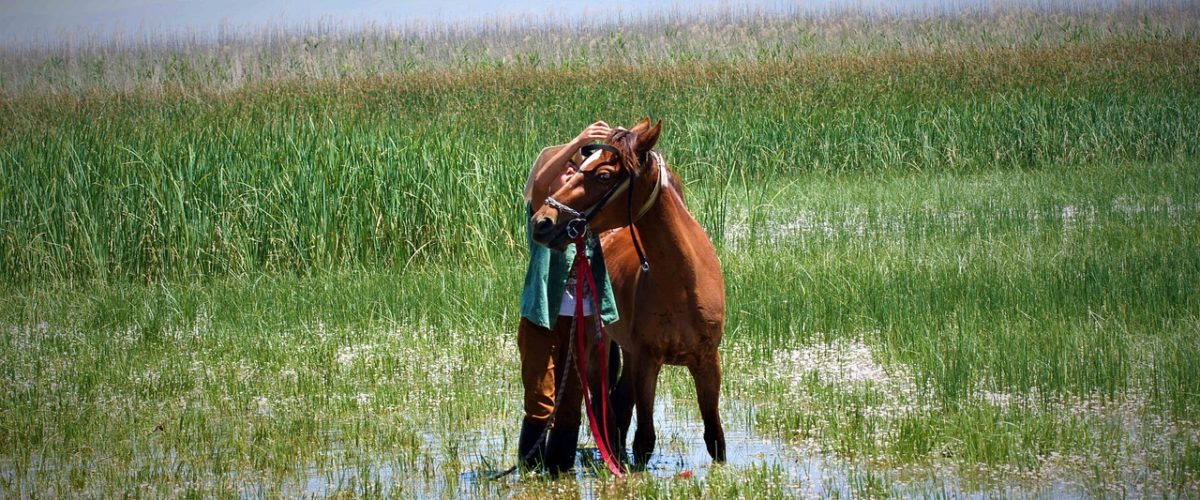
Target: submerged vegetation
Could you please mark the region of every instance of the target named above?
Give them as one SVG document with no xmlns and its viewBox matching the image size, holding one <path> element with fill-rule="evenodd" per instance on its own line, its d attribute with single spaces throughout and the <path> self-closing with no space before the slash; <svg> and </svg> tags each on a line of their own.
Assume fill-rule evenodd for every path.
<svg viewBox="0 0 1200 500">
<path fill-rule="evenodd" d="M 770 496 L 960 492 L 1188 495 L 1200 485 L 1200 292 L 1200 42 L 1195 8 L 1144 11 L 991 13 L 915 19 L 868 16 L 692 19 L 578 31 L 565 40 L 557 29 L 437 33 L 289 34 L 178 46 L 80 48 L 64 58 L 47 49 L 6 52 L 1 59 L 0 206 L 0 489 L 6 496 L 275 494 L 540 495 Z M 724 350 L 727 429 L 768 437 L 789 450 L 764 459 L 747 452 L 722 468 L 671 456 L 695 431 L 664 431 L 658 468 L 626 482 L 582 472 L 583 482 L 480 479 L 512 461 L 519 406 L 514 327 L 525 243 L 519 191 L 533 154 L 596 118 L 627 125 L 648 112 L 665 120 L 664 155 L 685 181 L 690 207 L 719 246 L 731 305 Z M 668 368 L 660 391 L 673 406 L 662 418 L 699 421 L 687 374 Z"/>
</svg>

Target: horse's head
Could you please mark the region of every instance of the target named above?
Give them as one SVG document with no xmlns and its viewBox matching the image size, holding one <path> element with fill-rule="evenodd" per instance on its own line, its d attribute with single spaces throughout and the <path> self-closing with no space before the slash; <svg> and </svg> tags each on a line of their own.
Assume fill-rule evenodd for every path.
<svg viewBox="0 0 1200 500">
<path fill-rule="evenodd" d="M 597 233 L 630 224 L 636 211 L 658 194 L 655 186 L 665 172 L 655 174 L 647 170 L 652 163 L 651 152 L 659 137 L 662 126 L 661 120 L 652 126 L 648 116 L 630 130 L 616 129 L 602 144 L 584 147 L 585 158 L 577 173 L 547 198 L 546 202 L 531 218 L 533 240 L 549 248 L 562 249 L 586 227 Z"/>
</svg>

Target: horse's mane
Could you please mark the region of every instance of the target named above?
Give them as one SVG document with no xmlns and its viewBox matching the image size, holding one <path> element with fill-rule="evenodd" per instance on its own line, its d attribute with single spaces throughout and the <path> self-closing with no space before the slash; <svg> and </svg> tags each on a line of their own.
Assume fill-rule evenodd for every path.
<svg viewBox="0 0 1200 500">
<path fill-rule="evenodd" d="M 624 168 L 638 175 L 642 174 L 641 169 L 641 165 L 634 148 L 637 135 L 631 131 L 621 128 L 617 128 L 611 133 L 610 140 L 617 149 L 621 152 L 620 157 Z"/>
<path fill-rule="evenodd" d="M 623 168 L 636 173 L 639 176 L 643 174 L 643 165 L 637 155 L 634 146 L 637 138 L 637 134 L 629 130 L 618 128 L 613 131 L 609 139 L 610 142 L 621 152 L 620 157 Z M 683 186 L 677 174 L 672 169 L 667 168 L 670 186 L 679 194 L 681 200 L 684 200 Z"/>
<path fill-rule="evenodd" d="M 684 194 L 682 182 L 676 173 L 668 167 L 667 171 L 669 176 L 669 181 L 670 185 L 675 191 L 686 206 L 686 200 Z"/>
</svg>

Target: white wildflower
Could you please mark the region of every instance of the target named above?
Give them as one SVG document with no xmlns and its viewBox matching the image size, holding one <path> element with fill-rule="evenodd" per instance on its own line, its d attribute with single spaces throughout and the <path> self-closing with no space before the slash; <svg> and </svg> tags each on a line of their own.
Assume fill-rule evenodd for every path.
<svg viewBox="0 0 1200 500">
<path fill-rule="evenodd" d="M 348 367 L 353 364 L 358 355 L 351 347 L 344 347 L 339 350 L 336 359 L 338 364 L 344 367 Z"/>
<path fill-rule="evenodd" d="M 256 409 L 256 413 L 261 416 L 271 416 L 273 413 L 269 400 L 263 396 L 258 396 L 253 399 Z"/>
</svg>

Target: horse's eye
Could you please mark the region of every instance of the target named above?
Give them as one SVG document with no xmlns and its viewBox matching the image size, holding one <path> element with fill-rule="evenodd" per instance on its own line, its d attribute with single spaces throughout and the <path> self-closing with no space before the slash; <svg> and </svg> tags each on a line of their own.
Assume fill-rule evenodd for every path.
<svg viewBox="0 0 1200 500">
<path fill-rule="evenodd" d="M 602 172 L 597 175 L 597 179 L 602 182 L 609 182 L 612 176 L 613 175 L 609 172 Z"/>
</svg>

